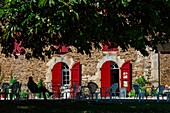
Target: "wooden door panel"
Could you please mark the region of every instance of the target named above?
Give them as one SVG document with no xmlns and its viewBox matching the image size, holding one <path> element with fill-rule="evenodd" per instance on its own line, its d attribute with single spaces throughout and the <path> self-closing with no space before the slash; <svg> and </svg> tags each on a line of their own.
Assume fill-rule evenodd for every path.
<svg viewBox="0 0 170 113">
<path fill-rule="evenodd" d="M 110 85 L 110 71 L 111 73 L 110 68 L 110 61 L 105 62 L 102 66 L 101 71 L 101 85 L 102 91 L 102 95 L 105 95 L 106 88 L 109 87 L 110 87 L 111 83 Z"/>
<path fill-rule="evenodd" d="M 73 87 L 73 82 L 78 86 L 82 85 L 81 84 L 81 71 L 80 62 L 75 63 L 72 67 L 71 72 L 71 84 Z"/>
<path fill-rule="evenodd" d="M 74 98 L 75 96 L 76 98 L 76 93 L 78 90 L 77 88 L 75 91 L 75 86 L 72 84 L 75 83 L 78 88 L 81 84 L 81 71 L 80 62 L 76 62 L 72 67 L 71 72 L 71 89 L 70 93 L 71 95 L 70 96 Z"/>
<path fill-rule="evenodd" d="M 60 92 L 60 88 L 62 84 L 62 64 L 63 63 L 59 62 L 54 65 L 52 71 L 51 69 L 52 73 L 52 91 L 55 91 Z M 59 94 L 55 95 L 58 97 L 59 97 Z"/>
<path fill-rule="evenodd" d="M 131 69 L 130 65 L 130 61 L 127 61 L 122 65 L 121 70 L 121 86 L 122 88 L 126 88 L 128 93 L 129 91 L 130 93 L 131 87 L 131 75 L 130 71 Z"/>
</svg>

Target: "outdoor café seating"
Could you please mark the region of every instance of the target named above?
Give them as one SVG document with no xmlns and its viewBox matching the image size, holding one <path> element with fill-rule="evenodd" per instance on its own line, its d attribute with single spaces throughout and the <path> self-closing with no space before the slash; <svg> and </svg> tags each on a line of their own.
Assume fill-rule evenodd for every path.
<svg viewBox="0 0 170 113">
<path fill-rule="evenodd" d="M 76 93 L 76 98 L 79 99 L 85 99 L 89 98 L 90 99 L 94 99 L 94 95 L 97 102 L 98 100 L 98 94 L 102 95 L 101 94 L 101 93 L 100 89 L 97 84 L 93 82 L 89 82 L 87 86 L 85 85 L 86 86 L 81 86 L 79 90 L 81 91 L 77 92 Z"/>
<path fill-rule="evenodd" d="M 158 103 L 160 99 L 159 98 L 161 95 L 163 100 L 165 93 L 164 95 L 165 85 L 161 85 L 159 86 L 158 86 L 157 90 L 158 88 L 158 92 L 156 93 L 157 101 Z"/>
<path fill-rule="evenodd" d="M 81 86 L 78 99 L 86 99 L 88 96 L 87 89 L 89 92 L 89 90 L 88 86 L 84 85 L 86 86 Z"/>
<path fill-rule="evenodd" d="M 127 92 L 126 88 L 120 88 L 119 91 L 119 98 L 123 98 L 122 97 L 126 98 Z"/>
<path fill-rule="evenodd" d="M 135 91 L 135 96 L 133 97 L 137 99 L 138 97 L 140 103 L 141 99 L 144 100 L 145 92 L 146 94 L 145 90 L 142 90 L 142 89 L 139 85 L 135 83 L 133 86 Z"/>
<path fill-rule="evenodd" d="M 97 84 L 93 82 L 89 82 L 88 85 L 89 90 L 90 94 L 89 95 L 89 99 L 91 96 L 92 100 L 95 93 L 96 102 L 97 100 L 98 102 L 98 94 L 102 95 L 101 94 L 101 92 L 100 88 L 98 92 L 98 88 L 99 88 Z"/>
<path fill-rule="evenodd" d="M 116 91 L 118 88 L 118 83 L 115 83 L 111 85 L 110 88 L 111 89 L 110 94 L 110 101 L 112 101 L 112 96 L 116 98 Z"/>
<path fill-rule="evenodd" d="M 167 97 L 167 102 L 170 102 L 170 88 L 169 86 L 167 90 L 169 91 L 167 93 L 166 91 Z"/>
<path fill-rule="evenodd" d="M 7 95 L 9 87 L 10 86 L 9 83 L 3 83 L 0 85 L 1 87 L 0 91 L 1 89 L 0 94 L 1 95 L 0 98 L 0 100 L 2 96 L 4 99 L 5 100 L 6 100 L 8 95 Z"/>
<path fill-rule="evenodd" d="M 21 88 L 22 83 L 16 82 L 11 86 L 11 91 L 9 92 L 10 98 L 11 101 L 13 97 L 15 97 L 13 98 L 18 100 L 20 98 L 20 94 Z"/>
<path fill-rule="evenodd" d="M 14 99 L 19 99 L 20 97 L 20 93 L 19 95 L 20 92 L 22 83 L 16 82 L 14 83 L 10 86 L 10 84 L 8 83 L 2 83 L 1 87 L 1 91 L 0 94 L 3 95 L 4 95 L 4 100 L 7 100 L 9 95 L 11 101 L 14 97 Z"/>
</svg>

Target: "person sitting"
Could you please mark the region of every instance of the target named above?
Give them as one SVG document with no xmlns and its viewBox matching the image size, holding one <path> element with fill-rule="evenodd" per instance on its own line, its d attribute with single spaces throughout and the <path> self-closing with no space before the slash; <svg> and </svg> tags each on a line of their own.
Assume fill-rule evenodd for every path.
<svg viewBox="0 0 170 113">
<path fill-rule="evenodd" d="M 27 84 L 28 89 L 33 93 L 43 93 L 44 100 L 48 99 L 47 98 L 45 93 L 47 92 L 49 95 L 50 96 L 54 94 L 55 93 L 51 92 L 42 85 L 39 87 L 38 86 L 33 80 L 32 76 L 30 76 Z"/>
</svg>

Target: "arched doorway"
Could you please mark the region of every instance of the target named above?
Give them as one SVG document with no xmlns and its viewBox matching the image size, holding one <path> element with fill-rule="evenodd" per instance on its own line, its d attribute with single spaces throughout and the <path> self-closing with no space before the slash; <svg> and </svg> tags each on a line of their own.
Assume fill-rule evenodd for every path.
<svg viewBox="0 0 170 113">
<path fill-rule="evenodd" d="M 107 61 L 102 65 L 101 70 L 101 80 L 102 94 L 105 95 L 106 87 L 110 87 L 113 83 L 118 83 L 119 85 L 119 68 L 116 62 L 112 61 Z"/>
<path fill-rule="evenodd" d="M 75 82 L 77 86 L 81 85 L 81 73 L 80 75 L 81 71 L 80 62 L 76 62 L 73 66 L 72 64 L 71 70 L 69 67 L 66 63 L 62 62 L 57 62 L 59 63 L 56 63 L 53 67 L 51 71 L 52 73 L 52 81 L 51 79 L 52 85 L 52 91 L 56 91 L 59 92 L 63 91 L 64 92 L 70 92 L 70 87 L 72 87 L 74 81 L 74 84 Z M 70 96 L 70 94 L 68 93 L 67 94 L 68 99 Z M 56 97 L 60 97 L 59 93 L 58 95 L 57 93 Z M 66 96 L 66 95 L 64 95 L 64 99 Z M 63 89 L 65 90 L 60 90 Z"/>
<path fill-rule="evenodd" d="M 63 62 L 59 62 L 55 64 L 52 70 L 52 91 L 61 92 L 61 89 L 67 87 L 71 86 L 70 85 L 70 70 L 67 64 Z M 62 96 L 58 94 L 55 96 L 59 97 Z M 62 92 L 66 91 L 67 90 L 62 90 Z M 64 99 L 66 96 L 67 95 L 64 95 Z M 67 92 L 69 92 L 68 89 Z"/>
</svg>

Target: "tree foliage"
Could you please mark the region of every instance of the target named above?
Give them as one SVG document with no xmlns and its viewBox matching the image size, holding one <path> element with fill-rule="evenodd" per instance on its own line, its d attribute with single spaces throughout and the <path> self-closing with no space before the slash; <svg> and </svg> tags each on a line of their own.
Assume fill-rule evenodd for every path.
<svg viewBox="0 0 170 113">
<path fill-rule="evenodd" d="M 135 49 L 141 51 L 142 55 L 147 55 L 146 48 L 148 46 L 154 49 L 152 50 L 157 50 L 157 44 L 163 44 L 169 40 L 170 26 L 170 0 L 5 0 L 0 2 L 0 15 L 1 27 L 0 31 L 2 49 L 2 53 L 5 53 L 7 57 L 12 53 L 14 48 L 13 44 L 15 40 L 22 42 L 22 46 L 26 49 L 30 49 L 32 52 L 31 56 L 38 58 L 42 58 L 47 55 L 51 56 L 50 55 L 58 51 L 54 49 L 54 45 L 60 46 L 73 46 L 77 48 L 78 52 L 83 53 L 90 54 L 91 49 L 93 44 L 95 48 L 101 48 L 100 45 L 101 41 L 107 42 L 105 41 L 115 42 L 111 46 L 115 47 L 120 46 L 124 50 L 130 47 L 134 47 Z"/>
</svg>

